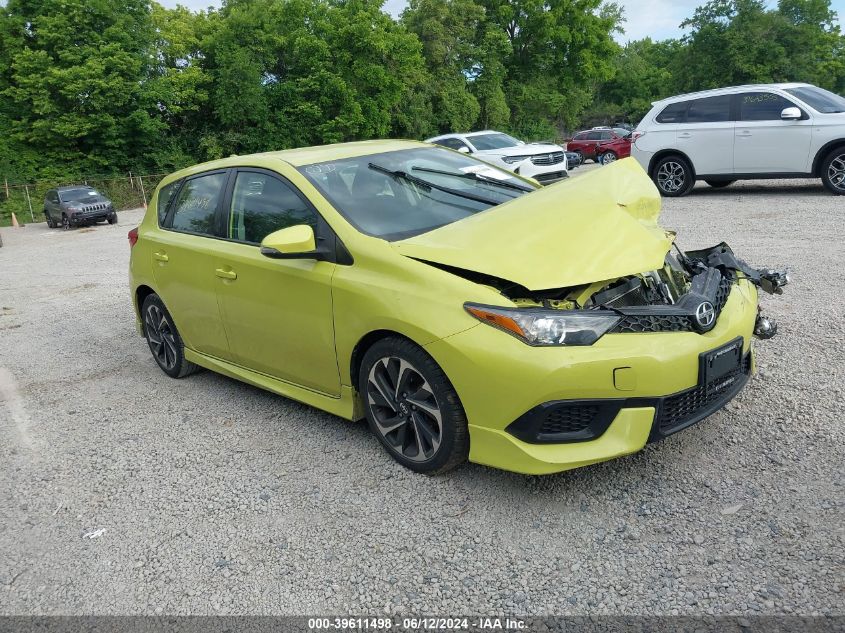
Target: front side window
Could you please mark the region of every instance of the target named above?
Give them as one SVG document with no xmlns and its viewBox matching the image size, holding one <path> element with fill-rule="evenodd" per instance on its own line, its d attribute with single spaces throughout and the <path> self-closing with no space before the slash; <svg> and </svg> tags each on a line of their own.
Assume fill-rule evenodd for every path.
<svg viewBox="0 0 845 633">
<path fill-rule="evenodd" d="M 228 238 L 251 244 L 259 244 L 267 235 L 281 229 L 304 224 L 317 228 L 317 213 L 310 208 L 290 185 L 271 175 L 258 172 L 239 172 L 236 178 L 229 217 Z"/>
<path fill-rule="evenodd" d="M 594 132 L 589 132 L 586 137 L 587 140 L 594 141 L 601 140 L 602 133 L 597 131 L 592 131 Z"/>
<path fill-rule="evenodd" d="M 178 187 L 178 181 L 164 186 L 158 191 L 157 210 L 158 220 L 160 226 L 164 224 L 167 211 L 170 201 Z"/>
<path fill-rule="evenodd" d="M 176 230 L 203 235 L 215 236 L 215 214 L 222 196 L 226 179 L 226 173 L 221 172 L 188 179 L 181 188 L 175 203 L 171 228 Z"/>
<path fill-rule="evenodd" d="M 694 100 L 689 103 L 686 121 L 688 123 L 725 122 L 731 120 L 731 95 L 719 95 L 721 96 L 708 97 Z"/>
<path fill-rule="evenodd" d="M 739 120 L 744 121 L 760 121 L 781 120 L 781 112 L 786 108 L 795 107 L 795 104 L 777 94 L 766 92 L 752 92 L 738 95 L 739 101 Z"/>
<path fill-rule="evenodd" d="M 610 140 L 614 137 L 613 136 L 612 132 L 608 130 L 609 131 L 602 131 L 600 140 Z"/>
<path fill-rule="evenodd" d="M 798 98 L 820 113 L 841 113 L 845 112 L 845 98 L 839 95 L 821 88 L 813 86 L 807 86 L 803 87 L 790 88 L 785 91 Z"/>
<path fill-rule="evenodd" d="M 534 190 L 534 186 L 507 172 L 467 156 L 435 147 L 395 151 L 303 166 L 300 170 L 344 217 L 361 232 L 391 241 L 411 237 L 463 219 Z"/>
<path fill-rule="evenodd" d="M 477 150 L 482 151 L 500 149 L 514 147 L 520 145 L 520 141 L 508 135 L 501 133 L 492 133 L 488 134 L 480 134 L 471 136 L 470 140 Z"/>
</svg>

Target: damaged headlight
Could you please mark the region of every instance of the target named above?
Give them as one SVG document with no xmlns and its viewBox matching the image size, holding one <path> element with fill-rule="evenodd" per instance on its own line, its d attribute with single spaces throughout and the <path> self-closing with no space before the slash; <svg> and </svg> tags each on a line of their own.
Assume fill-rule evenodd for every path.
<svg viewBox="0 0 845 633">
<path fill-rule="evenodd" d="M 535 309 L 514 309 L 480 305 L 468 303 L 464 306 L 468 313 L 481 321 L 515 336 L 531 346 L 580 346 L 591 345 L 619 322 L 620 316 L 604 311 L 574 311 Z"/>
</svg>

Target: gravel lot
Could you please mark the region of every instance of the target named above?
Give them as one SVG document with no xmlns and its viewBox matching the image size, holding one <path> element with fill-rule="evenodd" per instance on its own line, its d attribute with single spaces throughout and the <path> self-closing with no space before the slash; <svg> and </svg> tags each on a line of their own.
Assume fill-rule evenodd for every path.
<svg viewBox="0 0 845 633">
<path fill-rule="evenodd" d="M 741 183 L 719 191 L 701 185 L 687 198 L 666 201 L 662 224 L 678 230 L 682 247 L 706 247 L 725 239 L 751 264 L 790 267 L 794 281 L 782 297 L 764 299 L 765 308 L 781 325 L 779 337 L 758 345 L 760 373 L 726 411 L 634 456 L 555 476 L 524 477 L 470 464 L 438 479 L 413 474 L 393 462 L 362 424 L 354 424 L 209 372 L 175 382 L 156 367 L 143 340 L 135 334 L 127 285 L 128 230 L 140 220 L 141 211 L 121 212 L 119 225 L 64 232 L 38 224 L 1 231 L 5 245 L 0 251 L 0 613 L 9 614 L 347 614 L 728 614 L 845 614 L 845 425 L 842 420 L 845 335 L 845 199 L 832 197 L 816 181 Z"/>
</svg>

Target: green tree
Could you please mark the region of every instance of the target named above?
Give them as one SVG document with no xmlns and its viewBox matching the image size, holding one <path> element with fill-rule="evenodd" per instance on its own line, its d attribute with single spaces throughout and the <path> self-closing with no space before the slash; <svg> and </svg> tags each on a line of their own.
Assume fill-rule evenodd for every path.
<svg viewBox="0 0 845 633">
<path fill-rule="evenodd" d="M 73 162 L 76 169 L 94 171 L 130 168 L 136 164 L 137 157 L 152 146 L 162 129 L 161 122 L 150 116 L 153 105 L 143 87 L 152 39 L 150 4 L 145 0 L 123 0 L 117 3 L 106 0 L 9 0 L 2 18 L 4 61 L 3 97 L 8 100 L 5 109 L 12 140 L 29 148 L 37 148 L 44 164 Z M 21 173 L 27 178 L 34 173 Z"/>
</svg>

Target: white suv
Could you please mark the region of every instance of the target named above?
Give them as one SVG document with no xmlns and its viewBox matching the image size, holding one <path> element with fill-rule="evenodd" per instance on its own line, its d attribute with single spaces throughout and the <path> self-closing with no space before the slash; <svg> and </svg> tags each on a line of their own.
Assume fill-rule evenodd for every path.
<svg viewBox="0 0 845 633">
<path fill-rule="evenodd" d="M 834 194 L 845 195 L 845 98 L 809 84 L 789 83 L 732 87 L 678 96 L 656 102 L 633 133 L 632 155 L 647 171 L 664 196 L 681 196 L 687 194 L 699 179 L 714 187 L 724 187 L 739 179 L 792 178 L 820 177 L 824 185 Z"/>
<path fill-rule="evenodd" d="M 447 134 L 428 139 L 425 141 L 466 153 L 523 176 L 533 178 L 544 185 L 568 177 L 566 154 L 562 146 L 546 143 L 525 143 L 501 132 L 489 130 L 463 134 Z"/>
</svg>

